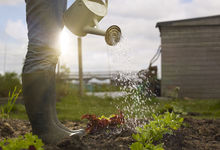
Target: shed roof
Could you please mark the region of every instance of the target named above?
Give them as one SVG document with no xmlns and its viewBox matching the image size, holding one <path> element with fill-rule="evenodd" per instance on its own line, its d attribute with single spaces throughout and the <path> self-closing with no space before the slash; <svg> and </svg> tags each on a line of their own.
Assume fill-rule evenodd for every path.
<svg viewBox="0 0 220 150">
<path fill-rule="evenodd" d="M 220 15 L 214 15 L 216 16 L 211 16 L 203 17 L 195 18 L 180 20 L 169 21 L 163 22 L 158 22 L 156 25 L 156 27 L 160 27 L 159 28 L 163 26 L 196 26 L 200 25 L 207 26 L 220 25 Z"/>
</svg>

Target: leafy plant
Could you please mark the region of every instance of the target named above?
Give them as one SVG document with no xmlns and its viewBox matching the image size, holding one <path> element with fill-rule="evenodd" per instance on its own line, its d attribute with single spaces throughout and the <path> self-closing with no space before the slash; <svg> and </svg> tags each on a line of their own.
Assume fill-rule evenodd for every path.
<svg viewBox="0 0 220 150">
<path fill-rule="evenodd" d="M 107 127 L 112 126 L 122 125 L 124 122 L 124 117 L 122 113 L 123 112 L 119 112 L 119 114 L 115 114 L 111 115 L 108 117 L 103 116 L 99 117 L 98 117 L 95 115 L 87 115 L 89 114 L 83 115 L 81 119 L 88 119 L 89 121 L 87 125 L 86 131 L 89 133 L 99 131 L 97 130 L 103 129 Z"/>
<path fill-rule="evenodd" d="M 42 146 L 44 145 L 41 139 L 40 139 L 35 135 L 30 134 L 32 133 L 28 133 L 23 136 L 25 137 L 21 136 L 20 136 L 16 138 L 9 139 L 5 139 L 2 141 L 0 141 L 0 150 L 43 150 Z"/>
<path fill-rule="evenodd" d="M 130 146 L 131 150 L 163 150 L 163 143 L 158 145 L 154 145 L 153 143 L 160 141 L 163 137 L 163 135 L 168 134 L 173 134 L 173 130 L 177 130 L 182 124 L 183 120 L 180 116 L 173 113 L 166 112 L 164 115 L 158 115 L 160 116 L 153 115 L 153 121 L 151 121 L 143 127 L 144 128 L 138 127 L 136 128 L 137 134 L 133 134 L 132 137 L 137 141 Z"/>
<path fill-rule="evenodd" d="M 178 101 L 173 101 L 168 104 L 166 104 L 162 107 L 164 108 L 162 108 L 158 111 L 161 115 L 162 114 L 168 111 L 169 112 L 173 112 L 177 114 L 186 115 L 187 115 L 187 111 L 186 113 L 183 108 L 180 106 L 178 106 Z"/>
<path fill-rule="evenodd" d="M 21 91 L 20 89 L 17 93 L 16 90 L 17 92 L 17 87 L 15 87 L 13 92 L 11 93 L 10 91 L 8 95 L 8 100 L 7 104 L 1 107 L 1 108 L 0 118 L 9 118 L 9 115 L 14 106 L 15 103 L 17 99 L 21 92 Z"/>
</svg>

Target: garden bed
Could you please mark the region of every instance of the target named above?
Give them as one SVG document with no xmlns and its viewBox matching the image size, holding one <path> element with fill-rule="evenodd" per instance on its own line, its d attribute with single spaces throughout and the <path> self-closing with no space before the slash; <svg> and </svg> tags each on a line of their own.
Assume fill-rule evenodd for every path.
<svg viewBox="0 0 220 150">
<path fill-rule="evenodd" d="M 165 150 L 215 150 L 220 149 L 220 121 L 218 118 L 217 120 L 199 119 L 185 118 L 184 125 L 178 130 L 174 132 L 174 135 L 167 135 L 163 138 L 164 146 Z M 131 136 L 134 132 L 130 129 L 126 128 L 122 129 L 122 128 L 112 128 L 104 130 L 91 134 L 86 135 L 80 138 L 67 138 L 61 141 L 56 145 L 46 145 L 44 150 L 64 150 L 83 149 L 81 150 L 87 149 L 91 150 L 95 149 L 110 150 L 118 150 L 120 149 L 125 150 L 129 149 L 129 145 L 130 145 L 134 142 Z M 9 120 L 0 120 L 0 140 L 7 138 L 11 138 L 19 136 L 31 131 L 30 125 L 28 121 L 24 121 L 20 120 L 11 119 Z M 64 124 L 68 127 L 72 129 L 85 128 L 85 124 L 77 122 L 65 122 Z"/>
</svg>

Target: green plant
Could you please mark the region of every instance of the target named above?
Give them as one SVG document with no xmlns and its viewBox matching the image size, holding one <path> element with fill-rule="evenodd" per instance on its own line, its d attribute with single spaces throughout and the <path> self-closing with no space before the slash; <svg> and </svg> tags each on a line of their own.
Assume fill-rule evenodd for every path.
<svg viewBox="0 0 220 150">
<path fill-rule="evenodd" d="M 119 111 L 119 114 L 115 114 L 108 116 L 110 117 L 106 117 L 103 115 L 100 117 L 95 116 L 97 115 L 89 115 L 87 114 L 82 116 L 82 119 L 88 119 L 89 121 L 87 125 L 87 127 L 86 131 L 89 133 L 95 132 L 99 130 L 104 129 L 110 126 L 116 126 L 116 127 L 123 124 L 124 122 L 124 117 L 121 111 Z"/>
<path fill-rule="evenodd" d="M 14 106 L 15 103 L 17 99 L 21 92 L 21 91 L 20 89 L 17 93 L 17 87 L 15 87 L 12 93 L 10 91 L 8 95 L 8 100 L 7 104 L 2 106 L 1 109 L 0 118 L 9 118 L 9 115 Z"/>
<path fill-rule="evenodd" d="M 173 101 L 169 103 L 162 105 L 164 106 L 157 111 L 159 112 L 157 113 L 162 114 L 168 111 L 169 112 L 173 112 L 177 114 L 186 115 L 187 115 L 187 111 L 186 113 L 183 108 L 181 108 L 183 107 L 178 105 L 179 101 L 178 100 L 174 100 L 176 101 Z"/>
<path fill-rule="evenodd" d="M 179 98 L 180 94 L 180 89 L 181 91 L 180 87 L 176 86 L 178 87 L 176 87 L 171 90 L 170 89 L 169 96 L 169 97 L 173 99 L 173 100 L 177 100 Z"/>
<path fill-rule="evenodd" d="M 42 146 L 44 145 L 41 139 L 40 139 L 35 135 L 30 134 L 32 133 L 28 133 L 23 136 L 25 137 L 21 136 L 20 136 L 16 138 L 9 139 L 5 139 L 2 141 L 0 141 L 0 149 L 3 150 L 43 150 Z"/>
<path fill-rule="evenodd" d="M 180 116 L 173 113 L 166 112 L 165 114 L 157 116 L 155 115 L 153 115 L 153 119 L 155 119 L 151 121 L 143 127 L 144 128 L 138 127 L 136 128 L 137 134 L 133 134 L 132 137 L 137 141 L 130 146 L 131 150 L 163 150 L 163 143 L 158 145 L 154 145 L 154 143 L 160 141 L 163 137 L 163 135 L 168 134 L 173 134 L 173 130 L 177 130 L 182 124 L 183 120 Z"/>
<path fill-rule="evenodd" d="M 107 92 L 120 91 L 120 87 L 113 84 L 101 84 L 103 85 L 95 84 L 88 84 L 86 85 L 85 86 L 85 90 L 88 92 Z"/>
</svg>

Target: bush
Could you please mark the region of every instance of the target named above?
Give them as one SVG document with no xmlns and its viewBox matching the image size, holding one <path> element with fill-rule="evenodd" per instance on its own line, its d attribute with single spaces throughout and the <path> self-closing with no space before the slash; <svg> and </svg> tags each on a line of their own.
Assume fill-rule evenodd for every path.
<svg viewBox="0 0 220 150">
<path fill-rule="evenodd" d="M 0 97 L 7 97 L 9 92 L 14 90 L 14 87 L 17 87 L 17 89 L 21 89 L 21 82 L 19 78 L 18 74 L 17 74 L 13 72 L 9 73 L 6 73 L 3 75 L 0 74 Z"/>
<path fill-rule="evenodd" d="M 112 84 L 92 84 L 90 85 L 85 85 L 86 87 L 86 91 L 91 92 L 113 92 L 120 91 L 120 87 Z"/>
<path fill-rule="evenodd" d="M 56 75 L 56 95 L 58 100 L 65 96 L 66 96 L 71 93 L 72 89 L 71 88 L 71 83 L 69 81 L 62 79 L 69 76 L 70 72 L 70 67 L 69 69 L 66 65 L 62 65 L 60 68 L 59 74 L 58 72 Z"/>
<path fill-rule="evenodd" d="M 75 88 L 74 85 L 72 83 L 63 81 L 61 80 L 57 80 L 56 83 L 56 95 L 58 100 L 59 100 L 64 97 L 71 94 L 72 93 L 77 93 L 78 90 L 76 86 Z"/>
</svg>

